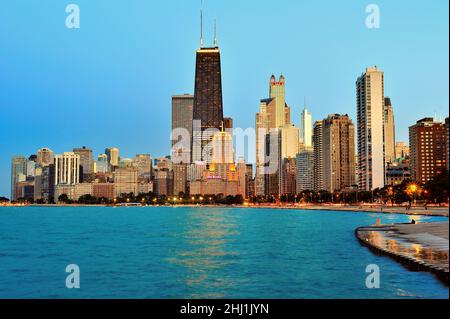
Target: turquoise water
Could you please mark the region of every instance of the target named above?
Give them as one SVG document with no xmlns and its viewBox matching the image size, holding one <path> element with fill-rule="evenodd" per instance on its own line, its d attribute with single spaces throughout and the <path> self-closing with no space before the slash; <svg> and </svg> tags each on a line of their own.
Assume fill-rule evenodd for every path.
<svg viewBox="0 0 450 319">
<path fill-rule="evenodd" d="M 429 273 L 412 272 L 387 257 L 376 256 L 354 238 L 354 229 L 359 226 L 375 224 L 378 217 L 384 223 L 409 222 L 409 216 L 345 212 L 228 208 L 132 207 L 128 208 L 94 207 L 47 208 L 43 207 L 0 208 L 0 298 L 448 298 L 449 289 Z M 366 289 L 366 266 L 370 264 L 378 264 L 381 272 L 381 289 Z M 67 289 L 65 283 L 67 274 L 64 270 L 68 264 L 77 264 L 80 268 L 81 289 Z M 440 221 L 448 218 L 422 217 L 420 221 Z"/>
</svg>

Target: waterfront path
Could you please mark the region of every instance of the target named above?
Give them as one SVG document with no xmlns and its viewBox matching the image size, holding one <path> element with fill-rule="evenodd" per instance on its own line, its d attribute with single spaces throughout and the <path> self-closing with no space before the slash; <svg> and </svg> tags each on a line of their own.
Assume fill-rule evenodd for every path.
<svg viewBox="0 0 450 319">
<path fill-rule="evenodd" d="M 435 274 L 448 285 L 449 275 L 449 222 L 437 222 L 433 223 L 405 224 L 386 225 L 362 227 L 356 229 L 355 233 L 360 242 L 378 253 L 392 257 L 412 270 L 421 271 L 429 271 Z"/>
</svg>

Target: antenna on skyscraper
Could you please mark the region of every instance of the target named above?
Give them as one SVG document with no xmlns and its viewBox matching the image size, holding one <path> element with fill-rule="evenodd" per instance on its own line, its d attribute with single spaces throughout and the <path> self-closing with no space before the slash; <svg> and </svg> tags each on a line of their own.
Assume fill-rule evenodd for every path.
<svg viewBox="0 0 450 319">
<path fill-rule="evenodd" d="M 203 46 L 203 0 L 201 0 L 201 27 L 200 25 L 201 29 L 200 46 L 201 49 Z"/>
<path fill-rule="evenodd" d="M 217 22 L 215 18 L 214 21 L 214 47 L 216 48 L 218 47 L 217 32 Z"/>
</svg>

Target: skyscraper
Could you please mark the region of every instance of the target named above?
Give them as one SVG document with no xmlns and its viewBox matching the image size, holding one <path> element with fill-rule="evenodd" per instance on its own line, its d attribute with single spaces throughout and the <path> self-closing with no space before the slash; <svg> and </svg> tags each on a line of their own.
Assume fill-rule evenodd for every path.
<svg viewBox="0 0 450 319">
<path fill-rule="evenodd" d="M 72 152 L 66 152 L 55 156 L 55 185 L 74 185 L 79 183 L 79 179 L 80 157 L 79 155 Z"/>
<path fill-rule="evenodd" d="M 395 145 L 395 131 L 394 112 L 393 107 L 391 103 L 391 98 L 387 97 L 383 100 L 385 101 L 384 106 L 384 134 L 385 156 L 385 163 L 392 163 L 396 160 Z"/>
<path fill-rule="evenodd" d="M 411 168 L 412 178 L 417 181 L 422 183 L 426 183 L 435 176 L 443 172 L 447 167 L 447 131 L 444 124 L 440 122 L 436 122 L 431 118 L 425 118 L 420 120 L 414 125 L 409 128 L 409 132 L 411 164 Z"/>
<path fill-rule="evenodd" d="M 359 189 L 369 191 L 376 188 L 384 188 L 385 176 L 384 128 L 384 74 L 375 67 L 370 67 L 356 80 L 357 104 L 358 139 L 359 173 Z"/>
<path fill-rule="evenodd" d="M 172 96 L 172 156 L 182 159 L 186 157 L 185 163 L 190 162 L 191 154 L 191 142 L 192 136 L 194 95 L 184 94 L 186 95 L 178 95 Z M 187 136 L 183 135 L 187 133 Z"/>
<path fill-rule="evenodd" d="M 18 194 L 16 187 L 17 183 L 25 181 L 26 179 L 27 160 L 25 157 L 21 156 L 16 156 L 12 158 L 11 173 L 11 200 L 17 200 L 18 198 Z"/>
<path fill-rule="evenodd" d="M 273 165 L 277 166 L 281 169 L 282 155 L 284 149 L 284 155 L 290 154 L 293 159 L 298 151 L 298 129 L 290 125 L 290 107 L 286 104 L 285 91 L 285 78 L 282 74 L 277 82 L 275 75 L 272 75 L 269 81 L 269 98 L 260 100 L 260 107 L 259 111 L 256 115 L 256 165 L 255 188 L 256 195 L 265 195 L 273 192 L 278 189 L 274 194 L 279 194 L 281 191 L 281 185 L 275 185 L 277 180 L 281 182 L 281 172 L 274 172 Z M 292 151 L 295 146 L 291 142 L 293 134 L 296 134 L 297 139 L 295 142 L 297 149 Z M 265 176 L 267 172 L 269 166 L 271 177 Z M 282 130 L 284 130 L 284 148 L 282 150 L 283 141 L 283 137 Z M 267 136 L 273 132 L 273 137 Z M 270 152 L 276 150 L 276 154 Z M 266 187 L 270 185 L 270 190 Z M 280 143 L 280 145 L 275 144 Z"/>
<path fill-rule="evenodd" d="M 274 128 L 278 128 L 282 127 L 286 124 L 290 124 L 290 108 L 287 106 L 286 101 L 285 92 L 286 88 L 285 84 L 285 77 L 282 75 L 280 75 L 278 82 L 273 74 L 270 80 L 269 90 L 270 98 L 275 100 L 275 107 L 273 113 Z"/>
<path fill-rule="evenodd" d="M 296 187 L 297 193 L 307 190 L 314 190 L 314 152 L 312 148 L 306 148 L 298 154 L 296 158 L 297 172 L 297 176 Z"/>
<path fill-rule="evenodd" d="M 323 120 L 323 137 L 322 142 L 323 152 L 323 165 L 324 189 L 330 192 L 339 191 L 353 186 L 355 182 L 355 165 L 354 161 L 355 157 L 355 130 L 352 122 L 348 115 L 344 115 L 334 114 Z"/>
<path fill-rule="evenodd" d="M 281 133 L 281 144 L 282 142 L 281 151 L 281 159 L 291 158 L 295 158 L 298 152 L 299 146 L 299 129 L 293 125 L 289 124 L 286 124 L 280 129 Z"/>
<path fill-rule="evenodd" d="M 117 148 L 107 148 L 106 150 L 105 148 L 105 153 L 107 156 L 109 165 L 110 165 L 112 169 L 119 166 L 119 149 Z"/>
<path fill-rule="evenodd" d="M 53 164 L 54 158 L 54 154 L 52 150 L 48 148 L 42 148 L 38 150 L 37 155 L 37 163 L 44 167 L 45 166 L 49 166 L 47 165 Z"/>
<path fill-rule="evenodd" d="M 81 182 L 89 182 L 93 180 L 94 166 L 93 152 L 92 149 L 87 149 L 85 145 L 81 148 L 74 148 L 73 151 L 74 153 L 79 155 L 80 159 L 80 165 L 82 169 L 82 178 Z"/>
<path fill-rule="evenodd" d="M 203 37 L 201 37 L 201 46 L 196 53 L 196 63 L 195 82 L 193 112 L 193 122 L 192 162 L 199 161 L 211 162 L 211 151 L 204 148 L 211 140 L 214 133 L 221 130 L 224 118 L 223 113 L 222 88 L 221 75 L 221 61 L 220 50 L 215 40 L 214 47 L 207 48 L 203 48 Z"/>
<path fill-rule="evenodd" d="M 213 135 L 212 142 L 212 163 L 223 163 L 230 164 L 234 163 L 234 157 L 233 138 L 232 134 L 223 130 L 222 132 L 218 132 Z"/>
<path fill-rule="evenodd" d="M 306 105 L 305 105 L 303 110 L 301 114 L 300 125 L 299 130 L 300 142 L 304 147 L 308 148 L 312 147 L 312 120 L 311 113 L 307 110 Z"/>
<path fill-rule="evenodd" d="M 322 121 L 316 121 L 314 125 L 313 132 L 313 149 L 314 153 L 313 160 L 314 164 L 313 165 L 313 191 L 319 191 L 324 190 L 324 174 L 323 151 L 323 125 Z"/>
<path fill-rule="evenodd" d="M 145 177 L 151 178 L 152 170 L 152 160 L 151 155 L 147 154 L 137 154 L 133 159 L 133 163 L 136 168 L 137 166 L 138 172 L 138 177 L 143 176 L 147 176 Z"/>
</svg>

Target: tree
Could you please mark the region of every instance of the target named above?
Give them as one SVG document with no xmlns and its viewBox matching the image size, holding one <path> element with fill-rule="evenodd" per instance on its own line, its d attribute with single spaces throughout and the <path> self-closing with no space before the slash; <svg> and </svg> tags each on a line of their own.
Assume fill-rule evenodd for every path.
<svg viewBox="0 0 450 319">
<path fill-rule="evenodd" d="M 61 202 L 65 203 L 69 203 L 70 200 L 67 194 L 62 194 L 58 197 L 58 201 Z"/>
<path fill-rule="evenodd" d="M 445 171 L 440 174 L 436 176 L 429 181 L 425 184 L 424 189 L 426 192 L 427 199 L 432 202 L 437 203 L 443 203 L 448 201 L 449 197 L 449 175 L 448 171 Z"/>
<path fill-rule="evenodd" d="M 7 202 L 9 202 L 9 199 L 5 197 L 0 197 L 0 203 Z"/>
</svg>

